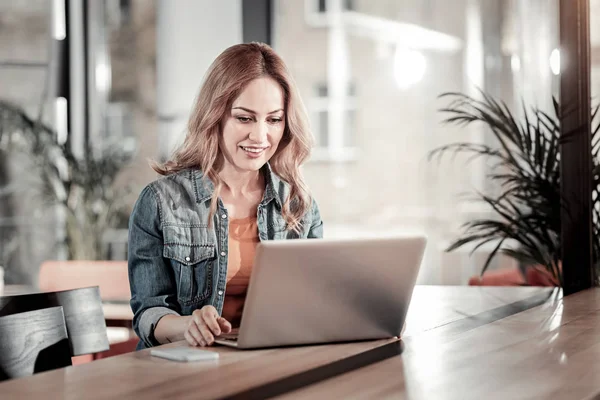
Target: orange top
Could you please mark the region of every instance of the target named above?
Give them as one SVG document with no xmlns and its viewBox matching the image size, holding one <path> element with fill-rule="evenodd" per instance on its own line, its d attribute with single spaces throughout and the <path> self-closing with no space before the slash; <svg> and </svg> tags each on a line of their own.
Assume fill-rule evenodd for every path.
<svg viewBox="0 0 600 400">
<path fill-rule="evenodd" d="M 257 217 L 248 217 L 239 219 L 230 219 L 229 224 L 228 253 L 227 282 L 222 317 L 232 323 L 233 327 L 239 327 L 249 280 L 252 269 L 256 247 L 259 241 L 257 221 Z"/>
</svg>

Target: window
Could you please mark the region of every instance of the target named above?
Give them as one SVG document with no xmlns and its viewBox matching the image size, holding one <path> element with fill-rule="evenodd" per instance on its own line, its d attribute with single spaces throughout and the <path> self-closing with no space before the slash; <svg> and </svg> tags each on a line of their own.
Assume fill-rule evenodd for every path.
<svg viewBox="0 0 600 400">
<path fill-rule="evenodd" d="M 356 140 L 355 136 L 356 122 L 356 111 L 355 89 L 353 84 L 350 84 L 347 91 L 347 96 L 344 103 L 344 117 L 342 123 L 342 127 L 336 132 L 330 131 L 330 115 L 332 107 L 332 102 L 329 96 L 329 91 L 326 84 L 317 84 L 314 90 L 314 96 L 309 99 L 308 106 L 311 119 L 311 125 L 315 138 L 315 147 L 312 158 L 313 161 L 350 161 L 356 159 Z"/>
<path fill-rule="evenodd" d="M 103 133 L 103 144 L 109 145 L 117 143 L 120 143 L 123 149 L 129 152 L 135 151 L 136 143 L 134 129 L 134 124 L 131 105 L 125 102 L 108 102 L 105 115 L 105 129 Z"/>
<path fill-rule="evenodd" d="M 317 27 L 324 27 L 328 25 L 327 10 L 328 12 L 328 0 L 304 0 L 305 14 L 306 21 L 310 26 Z M 355 11 L 355 7 L 354 0 L 342 0 L 342 11 Z"/>
<path fill-rule="evenodd" d="M 105 8 L 105 17 L 107 26 L 113 29 L 118 29 L 126 27 L 132 24 L 132 4 L 131 0 L 105 0 L 104 6 Z"/>
<path fill-rule="evenodd" d="M 121 24 L 124 25 L 129 23 L 131 19 L 131 0 L 120 0 L 119 2 L 119 6 L 121 14 Z"/>
<path fill-rule="evenodd" d="M 343 0 L 342 5 L 343 9 L 346 10 L 350 11 L 354 10 L 354 1 L 352 0 Z M 317 0 L 318 4 L 318 11 L 319 13 L 323 13 L 327 11 L 327 0 Z"/>
</svg>

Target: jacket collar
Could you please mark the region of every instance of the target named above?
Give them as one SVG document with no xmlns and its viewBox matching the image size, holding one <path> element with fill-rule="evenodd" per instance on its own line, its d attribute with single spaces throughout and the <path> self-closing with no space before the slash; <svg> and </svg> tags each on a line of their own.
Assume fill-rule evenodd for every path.
<svg viewBox="0 0 600 400">
<path fill-rule="evenodd" d="M 279 193 L 279 188 L 281 188 L 283 182 L 281 180 L 273 171 L 269 163 L 267 163 L 260 169 L 266 178 L 266 187 L 261 204 L 267 204 L 274 199 L 281 209 L 282 205 Z M 214 183 L 198 169 L 190 170 L 191 174 L 191 178 L 194 186 L 197 204 L 210 200 L 214 192 Z"/>
</svg>

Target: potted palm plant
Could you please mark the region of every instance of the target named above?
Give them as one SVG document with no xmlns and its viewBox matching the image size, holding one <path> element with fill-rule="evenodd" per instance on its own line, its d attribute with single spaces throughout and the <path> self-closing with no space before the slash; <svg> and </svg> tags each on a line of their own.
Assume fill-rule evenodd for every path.
<svg viewBox="0 0 600 400">
<path fill-rule="evenodd" d="M 66 233 L 64 240 L 69 260 L 93 260 L 102 259 L 102 237 L 106 229 L 126 224 L 129 187 L 116 187 L 115 181 L 119 173 L 131 160 L 132 154 L 117 146 L 109 146 L 98 156 L 87 155 L 81 158 L 75 155 L 69 143 L 61 143 L 56 132 L 49 126 L 38 119 L 31 118 L 23 108 L 12 103 L 0 100 L 0 152 L 25 154 L 32 165 L 34 175 L 40 178 L 42 186 L 42 208 L 57 206 L 62 210 L 65 217 Z"/>
<path fill-rule="evenodd" d="M 474 200 L 486 204 L 495 217 L 471 220 L 464 224 L 461 235 L 453 241 L 446 250 L 452 251 L 468 244 L 475 246 L 473 251 L 488 243 L 496 243 L 482 268 L 481 275 L 485 272 L 494 256 L 501 252 L 524 264 L 543 269 L 557 285 L 562 285 L 561 260 L 561 237 L 560 144 L 560 112 L 558 103 L 554 101 L 554 116 L 539 109 L 523 106 L 521 118 L 517 117 L 505 104 L 482 92 L 480 100 L 464 94 L 452 92 L 441 94 L 441 98 L 450 100 L 448 105 L 439 111 L 445 113 L 444 123 L 464 126 L 476 123 L 483 124 L 496 139 L 498 146 L 466 142 L 454 143 L 436 148 L 429 154 L 429 158 L 440 160 L 444 154 L 462 154 L 471 158 L 484 157 L 490 166 L 485 176 L 500 188 L 499 194 L 475 193 Z M 594 123 L 592 127 L 593 191 L 593 263 L 597 266 L 600 254 L 600 197 L 598 193 L 600 181 L 600 166 L 598 159 L 600 148 L 600 124 Z M 599 108 L 592 110 L 592 121 L 594 121 Z"/>
</svg>

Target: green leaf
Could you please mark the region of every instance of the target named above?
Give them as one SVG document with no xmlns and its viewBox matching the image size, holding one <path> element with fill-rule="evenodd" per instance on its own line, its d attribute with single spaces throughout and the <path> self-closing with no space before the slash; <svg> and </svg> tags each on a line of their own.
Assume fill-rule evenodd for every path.
<svg viewBox="0 0 600 400">
<path fill-rule="evenodd" d="M 462 225 L 462 235 L 452 242 L 446 251 L 453 251 L 466 245 L 473 245 L 472 249 L 476 250 L 487 243 L 498 241 L 497 245 L 483 267 L 484 272 L 495 253 L 501 252 L 528 264 L 537 264 L 550 268 L 558 279 L 562 279 L 556 267 L 560 258 L 561 212 L 566 209 L 566 202 L 561 198 L 560 181 L 560 144 L 569 140 L 577 131 L 561 134 L 560 125 L 561 117 L 573 111 L 572 107 L 561 107 L 557 100 L 553 98 L 554 117 L 536 107 L 529 110 L 522 101 L 522 118 L 516 118 L 504 102 L 495 99 L 481 90 L 481 99 L 476 99 L 462 93 L 452 92 L 443 93 L 438 97 L 448 101 L 447 105 L 439 110 L 444 114 L 443 123 L 465 126 L 475 123 L 484 125 L 499 146 L 460 142 L 439 147 L 430 152 L 430 160 L 434 158 L 440 161 L 445 154 L 450 154 L 454 157 L 459 154 L 466 154 L 468 163 L 483 156 L 490 167 L 485 176 L 497 184 L 503 192 L 495 198 L 481 193 L 475 193 L 473 200 L 487 204 L 498 218 L 470 221 Z M 600 264 L 600 168 L 598 157 L 600 153 L 600 110 L 596 106 L 592 111 L 593 205 L 593 257 L 595 264 Z M 504 247 L 507 240 L 518 243 L 518 249 Z"/>
</svg>

